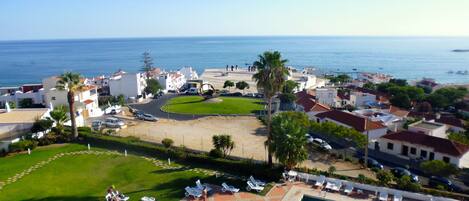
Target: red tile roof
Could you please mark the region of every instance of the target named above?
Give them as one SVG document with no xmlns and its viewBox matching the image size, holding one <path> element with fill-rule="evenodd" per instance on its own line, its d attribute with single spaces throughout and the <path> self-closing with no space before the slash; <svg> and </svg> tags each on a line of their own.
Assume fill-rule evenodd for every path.
<svg viewBox="0 0 469 201">
<path fill-rule="evenodd" d="M 91 103 L 95 101 L 92 101 L 94 100 L 88 99 L 84 101 L 83 101 L 86 105 Z"/>
<path fill-rule="evenodd" d="M 315 111 L 316 112 L 323 112 L 331 110 L 329 109 L 331 108 L 327 106 L 317 102 L 314 99 L 310 98 L 305 97 L 297 99 L 296 104 L 301 105 L 304 109 L 305 112 Z"/>
<path fill-rule="evenodd" d="M 429 114 L 431 115 L 426 115 L 424 116 L 426 120 L 433 120 L 436 122 L 445 124 L 456 127 L 464 128 L 464 121 L 454 116 L 442 115 L 441 115 L 438 120 L 435 114 Z"/>
<path fill-rule="evenodd" d="M 315 97 L 311 94 L 305 91 L 299 91 L 301 92 L 298 92 L 294 95 L 298 98 L 297 99 L 307 98 L 311 98 L 314 99 Z"/>
<path fill-rule="evenodd" d="M 328 118 L 338 122 L 342 123 L 351 127 L 361 132 L 378 129 L 385 128 L 386 128 L 386 126 L 380 122 L 374 121 L 371 120 L 366 117 L 363 117 L 355 115 L 351 113 L 346 112 L 337 110 L 333 110 L 331 111 L 325 112 L 317 114 L 316 117 L 321 118 Z"/>
<path fill-rule="evenodd" d="M 412 132 L 408 131 L 400 131 L 402 132 L 392 133 L 382 136 L 383 138 L 396 141 L 407 142 L 413 144 L 423 145 L 424 146 L 433 148 L 437 152 L 443 153 L 454 156 L 460 156 L 464 154 L 469 151 L 469 146 L 456 142 L 446 139 L 432 136 L 421 133 Z"/>
<path fill-rule="evenodd" d="M 409 111 L 405 110 L 395 106 L 391 105 L 390 104 L 389 112 L 394 115 L 401 117 L 407 117 L 409 113 Z"/>
</svg>

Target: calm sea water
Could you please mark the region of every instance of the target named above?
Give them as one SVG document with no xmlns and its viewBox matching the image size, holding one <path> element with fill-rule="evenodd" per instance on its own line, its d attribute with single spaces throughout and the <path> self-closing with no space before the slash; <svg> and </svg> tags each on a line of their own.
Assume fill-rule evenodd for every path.
<svg viewBox="0 0 469 201">
<path fill-rule="evenodd" d="M 307 66 L 314 66 L 320 69 L 347 72 L 355 68 L 359 71 L 365 71 L 389 73 L 399 78 L 414 79 L 425 77 L 432 77 L 443 83 L 456 83 L 469 82 L 469 75 L 448 74 L 447 71 L 469 70 L 469 53 L 460 53 L 450 52 L 454 49 L 469 49 L 469 38 L 409 37 L 194 37 L 192 38 L 161 38 L 127 39 L 56 40 L 42 41 L 6 41 L 0 42 L 0 86 L 15 85 L 25 83 L 39 83 L 43 77 L 59 74 L 65 71 L 75 71 L 87 76 L 94 76 L 104 74 L 109 74 L 119 69 L 131 72 L 139 71 L 141 64 L 141 54 L 145 51 L 150 51 L 155 61 L 155 65 L 168 69 L 176 69 L 186 66 L 193 66 L 200 74 L 204 68 L 215 67 L 223 67 L 227 65 L 238 65 L 244 67 L 248 63 L 252 63 L 261 52 L 268 50 L 280 50 L 289 61 L 289 65 L 299 68 Z"/>
</svg>

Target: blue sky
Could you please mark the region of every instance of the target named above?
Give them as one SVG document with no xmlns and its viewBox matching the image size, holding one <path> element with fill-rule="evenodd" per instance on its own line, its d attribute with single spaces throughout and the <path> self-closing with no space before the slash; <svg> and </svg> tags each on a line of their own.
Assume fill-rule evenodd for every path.
<svg viewBox="0 0 469 201">
<path fill-rule="evenodd" d="M 80 38 L 135 37 L 184 36 L 223 36 L 266 35 L 335 35 L 410 36 L 469 36 L 469 0 L 326 0 L 188 0 L 16 0 L 0 0 L 0 40 L 47 39 Z"/>
</svg>

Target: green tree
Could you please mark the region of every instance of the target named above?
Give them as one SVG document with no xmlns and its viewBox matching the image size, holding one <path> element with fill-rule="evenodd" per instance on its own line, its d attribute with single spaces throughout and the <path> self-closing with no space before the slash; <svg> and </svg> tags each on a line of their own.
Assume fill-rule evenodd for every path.
<svg viewBox="0 0 469 201">
<path fill-rule="evenodd" d="M 352 79 L 349 75 L 345 74 L 338 74 L 340 75 L 332 76 L 327 77 L 331 83 L 337 84 L 341 84 L 346 83 L 351 81 Z"/>
<path fill-rule="evenodd" d="M 50 119 L 37 119 L 33 124 L 32 129 L 31 127 L 31 132 L 33 133 L 42 132 L 46 131 L 52 128 L 53 124 L 54 121 Z"/>
<path fill-rule="evenodd" d="M 146 82 L 147 85 L 144 90 L 146 92 L 144 93 L 156 95 L 162 88 L 160 84 L 157 80 L 153 79 L 147 79 Z"/>
<path fill-rule="evenodd" d="M 171 139 L 169 138 L 165 138 L 162 140 L 162 144 L 167 148 L 170 148 L 174 143 L 175 142 Z"/>
<path fill-rule="evenodd" d="M 427 174 L 439 176 L 446 177 L 450 175 L 455 174 L 458 172 L 458 168 L 452 164 L 450 164 L 440 160 L 433 160 L 429 161 L 426 161 L 420 164 L 420 168 Z"/>
<path fill-rule="evenodd" d="M 49 113 L 51 119 L 56 123 L 55 127 L 53 128 L 55 133 L 60 134 L 64 134 L 65 126 L 64 128 L 64 123 L 69 120 L 67 113 L 64 107 L 59 107 L 61 106 L 57 107 Z"/>
<path fill-rule="evenodd" d="M 389 83 L 391 83 L 395 84 L 399 86 L 406 86 L 408 85 L 407 80 L 403 79 L 396 79 L 392 78 L 394 79 L 390 79 Z"/>
<path fill-rule="evenodd" d="M 226 80 L 224 83 L 223 88 L 229 88 L 230 91 L 232 89 L 230 88 L 235 86 L 235 83 L 229 80 Z"/>
<path fill-rule="evenodd" d="M 84 85 L 81 81 L 80 78 L 80 74 L 70 72 L 66 72 L 60 76 L 57 82 L 56 88 L 60 90 L 67 91 L 67 99 L 69 107 L 70 118 L 72 126 L 72 133 L 75 138 L 79 137 L 78 136 L 78 132 L 76 122 L 75 110 L 74 106 L 75 100 L 75 94 L 83 89 Z"/>
<path fill-rule="evenodd" d="M 449 139 L 456 142 L 467 145 L 469 145 L 469 139 L 468 132 L 464 133 L 449 133 L 448 135 L 448 139 Z"/>
<path fill-rule="evenodd" d="M 426 98 L 427 101 L 431 103 L 433 107 L 440 108 L 445 108 L 453 105 L 457 102 L 461 101 L 464 96 L 467 95 L 468 92 L 466 88 L 458 87 L 459 88 L 449 87 L 445 87 L 447 88 L 442 88 L 435 91 Z"/>
<path fill-rule="evenodd" d="M 360 148 L 364 148 L 367 144 L 367 140 L 366 136 L 354 129 L 341 126 L 331 122 L 327 122 L 321 123 L 311 122 L 310 125 L 310 130 L 323 135 L 327 135 L 334 138 L 341 139 L 349 139 L 353 142 L 354 142 L 356 146 Z"/>
<path fill-rule="evenodd" d="M 293 91 L 299 87 L 299 84 L 296 82 L 292 80 L 286 80 L 284 86 L 282 90 L 282 93 L 289 93 L 291 94 L 295 92 Z"/>
<path fill-rule="evenodd" d="M 248 83 L 244 81 L 241 81 L 236 83 L 236 88 L 244 91 L 243 92 L 243 94 L 245 89 L 249 89 L 249 85 Z"/>
<path fill-rule="evenodd" d="M 229 155 L 234 148 L 235 144 L 230 135 L 214 135 L 212 138 L 212 142 L 215 149 L 219 150 L 223 153 L 223 157 L 225 157 L 229 156 Z"/>
<path fill-rule="evenodd" d="M 394 179 L 394 177 L 392 173 L 388 171 L 384 170 L 379 170 L 376 175 L 376 177 L 378 180 L 379 184 L 386 186 L 388 186 Z"/>
<path fill-rule="evenodd" d="M 153 59 L 150 54 L 150 52 L 146 51 L 142 54 L 142 59 L 143 65 L 141 69 L 141 71 L 146 73 L 148 76 L 148 74 L 153 68 Z"/>
<path fill-rule="evenodd" d="M 282 88 L 285 82 L 285 78 L 289 75 L 289 72 L 285 65 L 288 60 L 282 59 L 281 53 L 277 51 L 273 52 L 268 51 L 259 56 L 259 60 L 254 62 L 253 65 L 258 71 L 253 75 L 253 78 L 256 82 L 257 88 L 263 93 L 267 103 L 267 117 L 266 121 L 267 127 L 267 139 L 266 144 L 268 152 L 268 164 L 272 167 L 272 149 L 271 145 L 272 135 L 271 131 L 272 111 L 272 105 L 273 99 Z"/>
<path fill-rule="evenodd" d="M 30 98 L 24 98 L 26 99 L 21 99 L 19 102 L 19 106 L 22 108 L 31 108 L 33 105 L 33 100 Z"/>
<path fill-rule="evenodd" d="M 411 101 L 407 94 L 403 93 L 401 93 L 394 96 L 390 99 L 391 104 L 395 106 L 407 109 L 411 108 Z"/>
<path fill-rule="evenodd" d="M 400 189 L 410 191 L 417 192 L 419 191 L 421 187 L 419 183 L 413 182 L 412 181 L 410 177 L 411 176 L 405 175 L 399 178 L 396 178 L 396 186 Z"/>
<path fill-rule="evenodd" d="M 369 90 L 374 91 L 376 90 L 377 86 L 371 82 L 368 82 L 364 84 L 363 87 L 364 88 Z"/>
<path fill-rule="evenodd" d="M 123 94 L 121 94 L 116 97 L 115 98 L 115 103 L 119 104 L 120 105 L 125 105 L 126 102 L 125 97 Z"/>
<path fill-rule="evenodd" d="M 287 169 L 292 169 L 299 163 L 307 159 L 307 148 L 306 150 L 307 140 L 305 135 L 308 131 L 308 125 L 304 125 L 303 121 L 304 122 L 308 122 L 308 118 L 306 114 L 297 112 L 282 112 L 274 117 L 272 121 L 272 134 L 271 149 L 280 163 L 281 163 L 287 167 Z"/>
</svg>

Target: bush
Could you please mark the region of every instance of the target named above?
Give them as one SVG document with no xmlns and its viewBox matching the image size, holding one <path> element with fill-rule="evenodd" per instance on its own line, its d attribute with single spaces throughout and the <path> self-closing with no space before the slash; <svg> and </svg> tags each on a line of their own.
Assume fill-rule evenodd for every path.
<svg viewBox="0 0 469 201">
<path fill-rule="evenodd" d="M 458 168 L 452 164 L 450 164 L 440 160 L 433 160 L 431 161 L 426 161 L 420 164 L 420 168 L 426 173 L 431 175 L 435 175 L 445 177 L 450 175 L 455 174 L 458 172 Z"/>
<path fill-rule="evenodd" d="M 334 166 L 330 166 L 328 169 L 328 173 L 331 175 L 333 175 L 336 171 L 336 167 Z"/>
<path fill-rule="evenodd" d="M 162 143 L 166 148 L 170 148 L 174 143 L 174 141 L 173 140 L 168 138 L 164 138 L 162 141 Z"/>
<path fill-rule="evenodd" d="M 365 183 L 365 182 L 367 179 L 368 178 L 364 175 L 363 174 L 359 174 L 357 178 L 360 183 Z"/>
<path fill-rule="evenodd" d="M 184 149 L 185 148 L 175 148 L 171 149 L 168 149 L 168 152 L 167 153 L 170 158 L 178 159 L 183 160 L 185 160 L 187 156 L 187 154 Z"/>
<path fill-rule="evenodd" d="M 403 190 L 411 191 L 416 192 L 420 191 L 421 186 L 420 185 L 420 184 L 412 182 L 410 177 L 406 175 L 399 178 L 396 181 L 397 186 L 396 187 Z"/>
<path fill-rule="evenodd" d="M 209 156 L 211 157 L 218 158 L 222 158 L 223 156 L 223 152 L 219 149 L 212 149 L 211 151 L 210 149 Z"/>
<path fill-rule="evenodd" d="M 38 143 L 38 142 L 30 140 L 21 140 L 21 141 L 14 143 L 10 144 L 9 147 L 10 152 L 18 152 L 27 150 L 29 148 L 31 150 L 35 149 L 37 147 Z"/>
<path fill-rule="evenodd" d="M 384 170 L 379 170 L 376 175 L 377 180 L 378 178 L 378 182 L 380 185 L 387 186 L 390 184 L 390 183 L 394 178 L 393 174 L 391 172 Z"/>
</svg>

